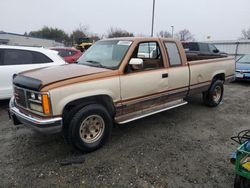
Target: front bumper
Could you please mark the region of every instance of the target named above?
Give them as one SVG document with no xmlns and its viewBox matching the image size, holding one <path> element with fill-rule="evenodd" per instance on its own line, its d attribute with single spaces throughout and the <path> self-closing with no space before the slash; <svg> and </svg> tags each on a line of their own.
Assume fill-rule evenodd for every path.
<svg viewBox="0 0 250 188">
<path fill-rule="evenodd" d="M 19 124 L 23 124 L 26 126 L 31 128 L 35 130 L 43 133 L 50 134 L 61 132 L 62 128 L 62 119 L 61 117 L 49 118 L 44 119 L 36 117 L 22 113 L 15 105 L 13 97 L 10 101 L 9 106 L 9 113 L 10 117 L 15 125 Z"/>
<path fill-rule="evenodd" d="M 249 81 L 250 79 L 250 73 L 246 72 L 248 73 L 244 72 L 240 73 L 242 72 L 236 72 L 236 80 L 245 80 Z"/>
</svg>

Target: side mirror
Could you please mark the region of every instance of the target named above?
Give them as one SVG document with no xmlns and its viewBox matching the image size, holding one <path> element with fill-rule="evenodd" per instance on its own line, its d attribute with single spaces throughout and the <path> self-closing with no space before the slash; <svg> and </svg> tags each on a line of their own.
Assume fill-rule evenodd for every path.
<svg viewBox="0 0 250 188">
<path fill-rule="evenodd" d="M 138 70 L 143 69 L 143 60 L 140 58 L 131 58 L 129 62 L 129 64 L 133 70 Z"/>
</svg>

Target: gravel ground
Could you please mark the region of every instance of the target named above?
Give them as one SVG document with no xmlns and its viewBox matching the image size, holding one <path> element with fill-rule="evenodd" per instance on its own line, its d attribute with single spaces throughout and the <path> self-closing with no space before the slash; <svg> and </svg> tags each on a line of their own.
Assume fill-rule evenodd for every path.
<svg viewBox="0 0 250 188">
<path fill-rule="evenodd" d="M 111 138 L 105 146 L 97 151 L 83 156 L 85 161 L 81 164 L 62 165 L 61 162 L 81 155 L 64 143 L 63 138 L 59 135 L 42 135 L 22 126 L 15 127 L 8 119 L 7 112 L 8 101 L 0 101 L 0 187 L 150 187 L 181 187 L 185 188 L 194 187 L 233 187 L 234 175 L 234 168 L 229 161 L 230 155 L 238 146 L 229 138 L 242 130 L 249 128 L 250 120 L 250 83 L 233 83 L 225 87 L 225 93 L 223 103 L 214 109 L 203 106 L 200 95 L 193 96 L 188 99 L 189 104 L 181 107 L 123 125 L 115 127 Z"/>
</svg>

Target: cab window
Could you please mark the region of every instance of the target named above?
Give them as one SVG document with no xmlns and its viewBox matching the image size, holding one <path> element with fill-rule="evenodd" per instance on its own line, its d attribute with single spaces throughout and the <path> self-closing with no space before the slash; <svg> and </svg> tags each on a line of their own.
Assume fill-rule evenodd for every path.
<svg viewBox="0 0 250 188">
<path fill-rule="evenodd" d="M 162 55 L 161 54 L 160 48 L 157 42 L 142 42 L 144 43 L 139 43 L 132 55 L 131 59 L 133 58 L 142 59 L 143 63 L 142 67 L 139 67 L 135 65 L 128 65 L 128 72 L 141 71 L 149 70 L 158 69 L 163 67 Z"/>
<path fill-rule="evenodd" d="M 169 62 L 170 66 L 178 66 L 182 65 L 182 61 L 181 60 L 179 51 L 176 44 L 173 42 L 166 42 L 164 43 L 167 50 Z"/>
</svg>

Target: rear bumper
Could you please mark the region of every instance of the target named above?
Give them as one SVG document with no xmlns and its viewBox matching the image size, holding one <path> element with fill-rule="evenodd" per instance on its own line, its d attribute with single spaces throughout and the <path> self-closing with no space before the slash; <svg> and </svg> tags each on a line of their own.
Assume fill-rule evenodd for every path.
<svg viewBox="0 0 250 188">
<path fill-rule="evenodd" d="M 13 97 L 10 101 L 9 106 L 9 113 L 10 117 L 15 125 L 20 124 L 24 124 L 24 125 L 33 129 L 39 132 L 41 132 L 47 134 L 51 134 L 61 132 L 62 128 L 62 119 L 61 117 L 57 117 L 53 118 L 43 119 L 31 116 L 29 116 L 21 112 L 20 111 L 17 107 L 16 109 L 13 99 Z"/>
</svg>

